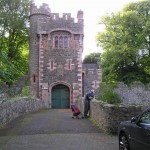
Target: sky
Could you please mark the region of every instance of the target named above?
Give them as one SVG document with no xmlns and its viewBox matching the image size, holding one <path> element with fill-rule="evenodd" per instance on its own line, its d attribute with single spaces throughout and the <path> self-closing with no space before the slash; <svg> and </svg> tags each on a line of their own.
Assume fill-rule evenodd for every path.
<svg viewBox="0 0 150 150">
<path fill-rule="evenodd" d="M 96 39 L 96 35 L 98 31 L 102 31 L 103 29 L 103 27 L 102 26 L 98 24 L 100 17 L 113 12 L 117 12 L 123 8 L 124 6 L 130 2 L 134 2 L 139 1 L 141 0 L 34 0 L 35 4 L 38 6 L 42 5 L 42 3 L 48 3 L 52 13 L 60 13 L 60 17 L 62 13 L 71 13 L 72 18 L 76 18 L 78 10 L 82 10 L 84 13 L 84 43 L 83 58 L 87 55 L 94 52 L 100 52 L 104 51 L 101 49 L 103 48 L 97 47 Z"/>
</svg>

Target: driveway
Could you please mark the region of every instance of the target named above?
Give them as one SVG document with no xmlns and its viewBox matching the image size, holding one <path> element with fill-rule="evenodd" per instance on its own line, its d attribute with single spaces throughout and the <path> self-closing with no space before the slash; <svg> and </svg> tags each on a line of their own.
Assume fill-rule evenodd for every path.
<svg viewBox="0 0 150 150">
<path fill-rule="evenodd" d="M 16 119 L 9 124 L 2 130 L 0 130 L 0 150 L 118 150 L 118 143 L 117 136 L 111 136 L 104 133 L 98 128 L 91 123 L 88 119 L 71 119 L 72 113 L 70 110 L 58 109 L 50 109 L 48 110 L 43 110 L 20 117 Z"/>
</svg>

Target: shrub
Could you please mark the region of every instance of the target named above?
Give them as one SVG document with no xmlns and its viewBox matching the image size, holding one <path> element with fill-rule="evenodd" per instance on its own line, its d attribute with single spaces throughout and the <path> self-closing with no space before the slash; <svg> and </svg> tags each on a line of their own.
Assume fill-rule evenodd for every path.
<svg viewBox="0 0 150 150">
<path fill-rule="evenodd" d="M 29 92 L 30 94 L 29 90 L 29 86 L 24 86 L 22 90 L 21 96 L 29 96 L 30 95 Z"/>
<path fill-rule="evenodd" d="M 115 91 L 114 93 L 113 86 L 109 84 L 107 84 L 103 82 L 103 83 L 100 84 L 100 100 L 101 100 L 110 104 L 118 104 L 122 101 L 121 100 L 119 96 Z"/>
</svg>

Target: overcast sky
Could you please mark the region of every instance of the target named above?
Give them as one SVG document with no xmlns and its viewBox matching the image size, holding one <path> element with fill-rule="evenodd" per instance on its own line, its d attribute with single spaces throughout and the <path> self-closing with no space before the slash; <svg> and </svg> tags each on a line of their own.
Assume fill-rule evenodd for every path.
<svg viewBox="0 0 150 150">
<path fill-rule="evenodd" d="M 34 0 L 35 4 L 38 6 L 39 6 L 43 3 L 48 3 L 52 13 L 61 13 L 59 14 L 66 13 L 71 13 L 72 15 L 72 17 L 76 18 L 77 12 L 80 9 L 84 11 L 84 46 L 83 57 L 88 54 L 94 52 L 99 52 L 102 50 L 99 48 L 97 48 L 96 43 L 95 37 L 97 32 L 102 29 L 98 23 L 99 18 L 107 13 L 116 12 L 123 8 L 124 5 L 130 2 L 141 1 L 139 0 Z"/>
</svg>

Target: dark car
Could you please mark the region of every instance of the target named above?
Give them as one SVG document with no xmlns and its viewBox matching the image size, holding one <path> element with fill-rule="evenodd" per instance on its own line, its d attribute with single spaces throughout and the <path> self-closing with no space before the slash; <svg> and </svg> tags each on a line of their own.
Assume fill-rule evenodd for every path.
<svg viewBox="0 0 150 150">
<path fill-rule="evenodd" d="M 137 116 L 132 118 L 131 121 L 127 121 L 121 122 L 118 129 L 119 143 L 119 150 L 150 150 L 150 107 Z"/>
</svg>

